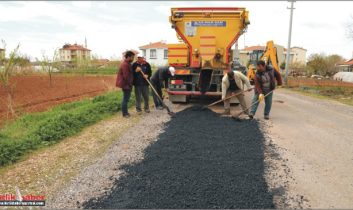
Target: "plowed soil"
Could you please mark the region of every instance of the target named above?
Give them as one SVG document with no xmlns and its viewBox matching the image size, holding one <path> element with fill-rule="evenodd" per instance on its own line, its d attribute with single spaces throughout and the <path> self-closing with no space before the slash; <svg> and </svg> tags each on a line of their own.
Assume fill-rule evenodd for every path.
<svg viewBox="0 0 353 210">
<path fill-rule="evenodd" d="M 32 75 L 30 76 L 19 76 L 13 77 L 11 81 L 14 86 L 14 104 L 17 114 L 21 114 L 27 112 L 33 112 L 44 111 L 53 106 L 59 104 L 73 101 L 88 97 L 94 96 L 103 92 L 114 88 L 115 84 L 115 76 L 97 76 L 65 75 L 54 75 L 52 78 L 52 86 L 50 84 L 48 75 Z M 0 126 L 7 118 L 7 96 L 4 88 L 0 85 Z"/>
</svg>

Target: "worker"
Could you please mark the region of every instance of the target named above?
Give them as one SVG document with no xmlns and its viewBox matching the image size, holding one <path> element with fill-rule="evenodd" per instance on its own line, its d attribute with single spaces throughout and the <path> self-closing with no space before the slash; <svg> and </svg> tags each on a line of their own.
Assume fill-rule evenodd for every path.
<svg viewBox="0 0 353 210">
<path fill-rule="evenodd" d="M 280 73 L 279 73 L 270 66 L 265 64 L 265 62 L 261 60 L 257 62 L 257 71 L 254 78 L 255 86 L 255 93 L 252 101 L 252 105 L 250 113 L 250 119 L 251 117 L 252 119 L 255 114 L 258 107 L 259 102 L 265 100 L 264 117 L 264 119 L 268 120 L 271 109 L 272 103 L 273 92 L 271 92 L 275 89 L 276 85 L 276 80 L 278 86 L 282 86 L 282 79 Z M 266 97 L 264 96 L 267 95 Z"/>
<path fill-rule="evenodd" d="M 135 54 L 131 51 L 126 51 L 124 54 L 124 60 L 120 65 L 117 75 L 116 84 L 116 86 L 121 88 L 123 92 L 122 105 L 122 111 L 123 117 L 128 118 L 131 116 L 128 112 L 128 103 L 130 99 L 133 83 L 133 70 L 132 72 L 131 64 L 134 59 Z"/>
<path fill-rule="evenodd" d="M 143 97 L 144 103 L 144 110 L 146 113 L 150 113 L 149 106 L 149 85 L 147 81 L 145 80 L 147 79 L 149 80 L 152 74 L 151 67 L 149 63 L 142 56 L 138 56 L 136 62 L 132 64 L 132 69 L 134 73 L 134 78 L 133 82 L 135 93 L 136 101 L 136 105 L 135 103 L 137 113 L 141 113 L 142 112 L 141 105 L 141 101 Z M 140 74 L 142 70 L 143 74 Z"/>
<path fill-rule="evenodd" d="M 227 97 L 231 96 L 233 94 L 237 94 L 239 95 L 236 96 L 244 112 L 248 115 L 249 115 L 243 92 L 242 94 L 238 94 L 242 91 L 243 86 L 244 82 L 247 87 L 248 92 L 249 91 L 251 90 L 251 86 L 249 81 L 247 77 L 240 72 L 238 71 L 233 71 L 230 67 L 230 70 L 223 76 L 222 81 L 222 99 L 224 99 Z M 224 101 L 224 106 L 225 110 L 223 114 L 224 115 L 230 115 L 230 99 L 228 99 Z"/>
<path fill-rule="evenodd" d="M 153 74 L 151 78 L 151 82 L 153 86 L 157 92 L 160 98 L 163 99 L 162 88 L 168 89 L 168 79 L 173 76 L 174 76 L 175 72 L 175 68 L 173 67 L 159 67 L 157 71 Z M 154 92 L 153 94 L 153 98 L 156 109 L 161 110 L 163 109 L 163 105 L 162 102 Z"/>
</svg>

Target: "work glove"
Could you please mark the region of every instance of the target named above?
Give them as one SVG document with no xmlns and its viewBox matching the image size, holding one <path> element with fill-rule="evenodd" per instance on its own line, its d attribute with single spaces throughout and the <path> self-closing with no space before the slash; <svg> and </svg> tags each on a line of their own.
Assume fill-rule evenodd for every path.
<svg viewBox="0 0 353 210">
<path fill-rule="evenodd" d="M 139 67 L 137 67 L 135 71 L 138 72 L 142 71 L 143 70 Z"/>
<path fill-rule="evenodd" d="M 260 102 L 264 100 L 264 94 L 260 94 L 258 98 L 258 99 Z"/>
</svg>

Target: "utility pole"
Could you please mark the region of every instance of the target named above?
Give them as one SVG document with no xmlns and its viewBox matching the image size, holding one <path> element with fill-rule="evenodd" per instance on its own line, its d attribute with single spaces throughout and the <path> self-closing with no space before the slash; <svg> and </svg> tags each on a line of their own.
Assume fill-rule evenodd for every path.
<svg viewBox="0 0 353 210">
<path fill-rule="evenodd" d="M 288 1 L 291 2 L 291 6 L 290 8 L 286 7 L 288 8 L 286 9 L 290 9 L 290 17 L 289 30 L 288 39 L 287 50 L 286 57 L 285 74 L 285 84 L 288 85 L 288 71 L 290 60 L 290 51 L 291 41 L 292 25 L 293 16 L 294 4 L 295 1 L 293 0 Z"/>
</svg>

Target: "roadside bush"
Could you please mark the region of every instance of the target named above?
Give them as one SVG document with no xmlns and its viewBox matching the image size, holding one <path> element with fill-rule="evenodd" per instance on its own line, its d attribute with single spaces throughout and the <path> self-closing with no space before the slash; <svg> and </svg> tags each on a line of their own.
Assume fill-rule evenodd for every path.
<svg viewBox="0 0 353 210">
<path fill-rule="evenodd" d="M 112 115 L 120 110 L 120 103 L 122 95 L 120 91 L 118 92 L 113 92 L 98 96 L 95 97 L 91 100 L 86 99 L 84 100 L 61 105 L 55 107 L 49 111 L 41 113 L 35 113 L 26 115 L 18 119 L 12 123 L 4 127 L 0 132 L 0 167 L 17 161 L 30 152 L 39 148 L 54 144 L 67 137 L 75 134 L 79 132 L 84 128 Z M 133 104 L 135 100 L 131 100 L 129 106 Z"/>
</svg>

